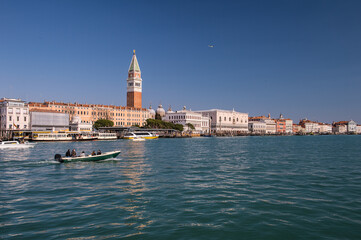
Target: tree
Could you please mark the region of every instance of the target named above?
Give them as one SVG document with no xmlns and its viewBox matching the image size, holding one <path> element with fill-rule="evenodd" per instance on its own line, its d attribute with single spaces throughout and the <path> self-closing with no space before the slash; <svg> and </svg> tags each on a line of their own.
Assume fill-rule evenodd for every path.
<svg viewBox="0 0 361 240">
<path fill-rule="evenodd" d="M 189 123 L 186 124 L 186 125 L 189 129 L 194 130 L 195 130 L 195 128 L 193 124 Z"/>
<path fill-rule="evenodd" d="M 93 126 L 95 129 L 99 129 L 101 127 L 110 127 L 114 126 L 114 122 L 110 120 L 104 119 L 100 119 L 96 121 L 93 125 Z"/>
<path fill-rule="evenodd" d="M 179 131 L 183 131 L 183 125 L 181 124 L 175 124 L 170 122 L 166 122 L 161 120 L 155 119 L 147 119 L 144 127 L 147 128 L 164 129 L 174 129 Z"/>
</svg>

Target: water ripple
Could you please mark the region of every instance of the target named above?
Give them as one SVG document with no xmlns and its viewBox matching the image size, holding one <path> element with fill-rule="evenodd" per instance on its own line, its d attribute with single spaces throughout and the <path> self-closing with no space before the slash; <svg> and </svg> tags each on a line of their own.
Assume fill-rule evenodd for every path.
<svg viewBox="0 0 361 240">
<path fill-rule="evenodd" d="M 39 143 L 34 149 L 23 151 L 0 151 L 0 238 L 7 239 L 176 239 L 361 239 L 361 217 L 361 136 L 328 136 L 296 137 L 249 137 L 181 139 L 161 139 L 139 143 L 121 140 L 80 143 Z M 121 149 L 122 153 L 115 159 L 93 163 L 78 163 L 60 164 L 52 160 L 54 153 L 64 152 L 68 148 L 87 151 L 94 149 L 105 151 Z"/>
</svg>

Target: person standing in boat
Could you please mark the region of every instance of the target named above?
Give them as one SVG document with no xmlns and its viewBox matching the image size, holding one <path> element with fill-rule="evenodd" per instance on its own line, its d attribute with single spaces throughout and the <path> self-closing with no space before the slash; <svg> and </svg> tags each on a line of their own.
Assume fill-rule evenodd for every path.
<svg viewBox="0 0 361 240">
<path fill-rule="evenodd" d="M 76 152 L 74 148 L 71 153 L 72 158 L 73 157 L 76 157 Z"/>
<path fill-rule="evenodd" d="M 67 157 L 71 157 L 71 154 L 70 149 L 68 149 L 65 155 Z"/>
</svg>

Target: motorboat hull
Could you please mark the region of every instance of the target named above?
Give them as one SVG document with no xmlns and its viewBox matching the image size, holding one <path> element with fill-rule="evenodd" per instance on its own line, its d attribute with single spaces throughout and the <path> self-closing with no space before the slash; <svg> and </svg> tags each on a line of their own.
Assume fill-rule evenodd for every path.
<svg viewBox="0 0 361 240">
<path fill-rule="evenodd" d="M 61 157 L 61 155 L 59 159 L 58 153 L 56 156 L 55 154 L 55 160 L 56 160 L 62 163 L 65 162 L 69 162 L 88 161 L 99 161 L 111 158 L 113 158 L 117 157 L 120 153 L 122 151 L 115 151 L 111 152 L 107 152 L 100 155 L 96 155 L 92 156 L 90 155 L 83 157 Z"/>
</svg>

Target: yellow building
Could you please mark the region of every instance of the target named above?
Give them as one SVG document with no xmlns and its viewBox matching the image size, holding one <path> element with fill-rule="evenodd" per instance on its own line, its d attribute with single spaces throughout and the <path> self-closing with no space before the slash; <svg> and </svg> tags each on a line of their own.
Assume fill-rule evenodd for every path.
<svg viewBox="0 0 361 240">
<path fill-rule="evenodd" d="M 36 109 L 49 110 L 54 110 L 63 113 L 68 113 L 70 122 L 76 115 L 80 118 L 82 123 L 93 123 L 100 119 L 106 119 L 110 120 L 114 122 L 114 126 L 125 127 L 136 125 L 143 126 L 146 120 L 151 117 L 148 110 L 144 108 L 135 108 L 119 106 L 110 105 L 90 104 L 68 103 L 58 102 L 53 101 L 51 102 L 46 101 L 42 103 L 34 102 L 29 102 L 28 104 L 30 112 Z"/>
</svg>

